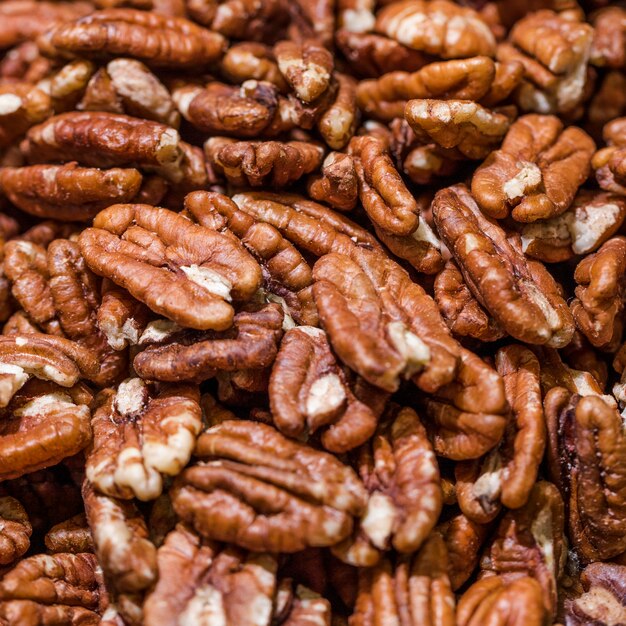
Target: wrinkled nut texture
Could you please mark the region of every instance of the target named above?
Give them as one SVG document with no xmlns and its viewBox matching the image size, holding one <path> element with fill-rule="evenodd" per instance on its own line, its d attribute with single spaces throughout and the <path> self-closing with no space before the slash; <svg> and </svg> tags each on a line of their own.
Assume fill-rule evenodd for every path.
<svg viewBox="0 0 626 626">
<path fill-rule="evenodd" d="M 447 59 L 470 57 L 479 55 L 494 56 L 496 43 L 494 37 L 487 25 L 474 10 L 461 7 L 447 0 L 436 0 L 432 2 L 404 0 L 383 8 L 376 17 L 375 30 L 394 39 L 410 48 Z"/>
<path fill-rule="evenodd" d="M 65 521 L 55 525 L 46 533 L 45 540 L 45 545 L 50 553 L 54 553 L 69 552 L 73 553 L 94 552 L 94 546 L 92 536 L 84 513 L 80 513 L 72 517 Z"/>
<path fill-rule="evenodd" d="M 78 167 L 76 163 L 69 163 L 65 165 L 39 165 L 17 168 L 3 168 L 0 172 L 0 186 L 4 194 L 20 209 L 41 218 L 71 221 L 84 221 L 92 218 L 101 210 L 113 204 L 127 202 L 133 199 L 139 191 L 142 180 L 140 173 L 134 169 L 122 169 L 116 168 L 105 170 Z"/>
<path fill-rule="evenodd" d="M 483 159 L 500 144 L 508 130 L 511 122 L 509 116 L 499 112 L 490 110 L 473 101 L 455 99 L 449 100 L 427 99 L 416 99 L 407 101 L 404 112 L 404 117 L 418 135 L 425 135 L 441 147 L 447 149 L 455 149 L 463 156 L 469 159 Z"/>
<path fill-rule="evenodd" d="M 580 185 L 585 182 L 590 172 L 590 161 L 595 148 L 593 140 L 582 130 L 576 127 L 563 128 L 562 122 L 556 117 L 531 114 L 521 117 L 512 125 L 499 150 L 494 151 L 476 171 L 472 180 L 472 191 L 481 209 L 493 218 L 504 218 L 510 213 L 514 219 L 521 222 L 533 222 L 539 219 L 546 219 L 562 214 L 572 203 Z"/>
<path fill-rule="evenodd" d="M 584 97 L 587 78 L 587 68 L 590 55 L 594 30 L 589 24 L 575 20 L 570 20 L 550 10 L 542 10 L 528 14 L 517 22 L 510 31 L 508 42 L 499 45 L 497 55 L 500 61 L 515 60 L 519 61 L 525 66 L 525 80 L 518 91 L 517 100 L 523 110 L 546 114 L 555 113 L 569 113 L 581 103 Z"/>
<path fill-rule="evenodd" d="M 0 531 L 0 564 L 4 566 L 13 562 L 24 554 L 30 546 L 30 537 L 32 533 L 32 528 L 25 510 L 18 500 L 10 496 L 2 496 L 0 499 L 0 518 L 2 527 Z"/>
<path fill-rule="evenodd" d="M 22 387 L 2 411 L 4 415 L 0 432 L 0 447 L 2 451 L 0 466 L 0 476 L 6 480 L 55 465 L 65 458 L 76 454 L 88 445 L 91 439 L 90 414 L 89 406 L 92 396 L 86 389 L 79 385 L 68 388 L 60 387 L 54 383 L 32 380 Z"/>
<path fill-rule="evenodd" d="M 121 383 L 115 392 L 104 391 L 98 401 L 101 405 L 95 410 L 92 421 L 94 440 L 86 462 L 86 476 L 96 489 L 107 495 L 127 499 L 134 497 L 144 501 L 158 497 L 163 489 L 163 475 L 176 476 L 188 462 L 202 425 L 198 391 L 190 386 L 160 386 L 147 384 L 141 378 L 130 378 Z"/>
<path fill-rule="evenodd" d="M 623 485 L 625 472 L 620 452 L 625 444 L 622 419 L 616 408 L 597 395 L 580 396 L 558 387 L 548 392 L 544 401 L 549 436 L 548 463 L 554 482 L 569 495 L 568 507 L 569 535 L 574 547 L 584 562 L 610 558 L 622 553 L 626 548 L 623 537 L 624 515 Z"/>
<path fill-rule="evenodd" d="M 626 271 L 626 237 L 614 237 L 603 244 L 598 251 L 585 257 L 577 266 L 574 275 L 577 286 L 575 290 L 576 297 L 570 305 L 574 319 L 578 328 L 595 347 L 612 351 L 616 349 L 621 342 L 623 329 L 622 314 L 624 306 L 624 275 Z"/>
<path fill-rule="evenodd" d="M 297 141 L 287 142 L 239 142 L 225 138 L 213 137 L 205 143 L 205 152 L 209 161 L 218 172 L 222 173 L 231 184 L 238 186 L 267 186 L 281 188 L 293 183 L 305 175 L 318 169 L 322 161 L 324 152 L 322 147 L 313 143 Z"/>
<path fill-rule="evenodd" d="M 259 286 L 261 275 L 259 266 L 240 244 L 216 232 L 194 224 L 185 218 L 170 211 L 145 205 L 116 205 L 101 212 L 94 221 L 94 228 L 84 230 L 79 238 L 82 253 L 89 267 L 97 274 L 109 278 L 156 312 L 179 324 L 190 328 L 224 330 L 232 324 L 234 311 L 229 302 L 234 299 L 239 301 L 249 299 Z"/>
<path fill-rule="evenodd" d="M 444 541 L 438 533 L 433 533 L 418 553 L 410 557 L 397 557 L 394 565 L 388 558 L 372 568 L 360 568 L 359 573 L 359 588 L 354 612 L 349 621 L 350 626 L 374 626 L 378 624 L 402 624 L 402 626 L 453 626 L 455 622 L 455 601 L 447 571 L 447 551 Z"/>
<path fill-rule="evenodd" d="M 523 224 L 520 228 L 522 251 L 527 255 L 547 263 L 566 261 L 577 255 L 593 252 L 618 230 L 626 217 L 626 201 L 616 194 L 581 190 L 568 210 L 556 217 Z"/>
<path fill-rule="evenodd" d="M 387 423 L 383 422 L 370 442 L 359 451 L 357 463 L 360 475 L 370 494 L 367 509 L 360 523 L 361 529 L 373 545 L 381 551 L 393 546 L 400 553 L 412 553 L 419 549 L 436 523 L 442 507 L 442 497 L 437 462 L 426 432 L 417 415 L 411 408 L 401 408 Z"/>
<path fill-rule="evenodd" d="M 143 518 L 133 503 L 98 494 L 86 480 L 82 490 L 87 520 L 92 534 L 97 556 L 107 582 L 116 593 L 137 592 L 149 587 L 157 580 L 156 548 L 148 539 L 148 530 Z"/>
<path fill-rule="evenodd" d="M 342 211 L 350 211 L 355 207 L 358 197 L 358 179 L 354 159 L 349 155 L 338 152 L 332 152 L 322 162 L 321 177 L 313 177 L 308 186 L 308 193 L 314 199 L 330 204 L 334 209 Z"/>
<path fill-rule="evenodd" d="M 364 511 L 367 500 L 366 490 L 351 468 L 342 464 L 337 458 L 285 438 L 270 426 L 250 421 L 226 421 L 205 431 L 198 440 L 195 454 L 206 462 L 187 468 L 176 481 L 172 494 L 173 507 L 182 520 L 190 524 L 206 538 L 230 542 L 255 551 L 294 552 L 309 546 L 330 546 L 349 536 L 353 526 L 353 518 Z"/>
<path fill-rule="evenodd" d="M 272 619 L 277 585 L 276 577 L 278 564 L 274 556 L 267 554 L 246 554 L 243 550 L 227 546 L 221 549 L 218 544 L 202 539 L 184 524 L 179 524 L 167 537 L 157 553 L 159 573 L 158 583 L 148 596 L 144 608 L 145 626 L 172 626 L 186 621 L 209 620 L 229 626 L 237 624 L 242 626 L 269 625 Z"/>
<path fill-rule="evenodd" d="M 275 303 L 262 305 L 253 305 L 245 308 L 234 316 L 232 327 L 223 332 L 212 332 L 200 333 L 186 330 L 174 335 L 163 344 L 159 345 L 149 346 L 135 357 L 133 366 L 137 374 L 143 378 L 172 382 L 187 381 L 199 382 L 213 377 L 219 372 L 239 372 L 243 370 L 256 370 L 256 376 L 264 368 L 270 366 L 274 360 L 283 331 L 284 315 L 281 306 Z M 139 342 L 145 341 L 151 329 L 149 324 Z M 160 330 L 156 329 L 157 342 Z"/>
<path fill-rule="evenodd" d="M 68 22 L 51 29 L 40 41 L 43 51 L 53 56 L 69 58 L 80 56 L 98 59 L 114 56 L 126 56 L 135 57 L 155 67 L 173 68 L 203 68 L 221 57 L 225 46 L 225 40 L 221 35 L 203 28 L 185 19 L 129 9 L 109 9 L 97 12 L 73 22 Z"/>
<path fill-rule="evenodd" d="M 321 440 L 325 448 L 333 452 L 344 452 L 365 443 L 373 434 L 381 411 L 387 396 L 361 379 L 351 384 L 347 373 L 340 367 L 331 351 L 327 336 L 323 330 L 309 326 L 301 326 L 288 330 L 284 337 L 272 368 L 269 385 L 270 404 L 274 425 L 285 435 L 298 438 L 306 432 L 312 434 L 319 429 L 324 429 Z"/>
<path fill-rule="evenodd" d="M 526 259 L 515 241 L 507 238 L 505 232 L 494 222 L 483 216 L 472 197 L 464 186 L 455 186 L 438 192 L 433 203 L 433 213 L 440 236 L 455 258 L 469 288 L 477 299 L 512 337 L 533 344 L 544 344 L 554 347 L 562 347 L 568 344 L 574 332 L 573 320 L 556 282 L 541 263 Z"/>
</svg>

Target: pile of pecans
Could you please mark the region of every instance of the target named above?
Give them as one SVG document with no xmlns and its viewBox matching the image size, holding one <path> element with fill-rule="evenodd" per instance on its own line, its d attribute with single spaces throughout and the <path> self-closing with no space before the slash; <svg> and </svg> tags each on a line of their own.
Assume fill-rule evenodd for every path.
<svg viewBox="0 0 626 626">
<path fill-rule="evenodd" d="M 626 619 L 626 2 L 585 0 L 4 0 L 0 10 L 0 626 L 617 626 Z"/>
</svg>

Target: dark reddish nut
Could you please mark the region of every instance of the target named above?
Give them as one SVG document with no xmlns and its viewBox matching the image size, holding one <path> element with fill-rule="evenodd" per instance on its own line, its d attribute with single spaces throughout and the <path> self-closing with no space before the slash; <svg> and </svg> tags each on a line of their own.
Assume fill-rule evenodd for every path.
<svg viewBox="0 0 626 626">
<path fill-rule="evenodd" d="M 260 267 L 241 245 L 224 235 L 192 223 L 183 217 L 167 210 L 144 205 L 116 205 L 100 213 L 94 221 L 94 228 L 83 230 L 79 240 L 81 251 L 89 267 L 98 274 L 109 278 L 155 311 L 184 326 L 200 329 L 224 330 L 232 324 L 234 312 L 229 300 L 245 300 L 251 298 L 258 288 L 261 278 Z M 163 293 L 177 294 L 165 300 Z"/>
<path fill-rule="evenodd" d="M 202 420 L 198 391 L 191 386 L 146 384 L 141 378 L 129 378 L 120 384 L 116 391 L 106 389 L 96 400 L 96 408 L 92 421 L 94 436 L 93 443 L 88 453 L 85 469 L 87 479 L 103 494 L 125 499 L 135 497 L 144 501 L 158 497 L 162 491 L 164 476 L 176 476 L 188 462 L 202 426 Z"/>
<path fill-rule="evenodd" d="M 164 16 L 154 12 L 147 12 L 124 8 L 99 11 L 78 20 L 58 25 L 46 33 L 40 40 L 40 46 L 46 54 L 63 58 L 88 57 L 97 59 L 124 56 L 135 57 L 154 67 L 175 68 L 181 69 L 190 68 L 202 69 L 222 56 L 226 42 L 221 35 L 203 28 L 183 18 Z"/>
<path fill-rule="evenodd" d="M 0 185 L 4 194 L 18 207 L 24 211 L 41 218 L 71 221 L 84 221 L 92 218 L 101 210 L 115 203 L 130 201 L 138 194 L 142 179 L 140 173 L 133 169 L 116 169 L 104 170 L 78 167 L 75 162 L 60 166 L 54 165 L 40 165 L 18 168 L 3 168 L 0 172 Z"/>
<path fill-rule="evenodd" d="M 84 512 L 72 517 L 65 521 L 55 525 L 46 533 L 45 540 L 45 545 L 48 551 L 52 553 L 75 553 L 94 552 L 94 546 L 92 536 Z"/>
<path fill-rule="evenodd" d="M 2 496 L 0 499 L 0 518 L 1 522 L 0 539 L 0 565 L 5 566 L 13 562 L 27 552 L 30 546 L 30 539 L 32 532 L 32 526 L 29 521 L 28 514 L 18 500 L 10 496 Z"/>
<path fill-rule="evenodd" d="M 251 306 L 235 315 L 232 327 L 225 331 L 200 333 L 192 331 L 181 331 L 175 334 L 162 345 L 149 346 L 135 357 L 133 366 L 137 374 L 144 378 L 171 382 L 190 381 L 198 382 L 213 377 L 219 372 L 234 372 L 248 369 L 259 370 L 272 364 L 278 350 L 278 345 L 283 333 L 282 329 L 284 316 L 281 307 L 277 304 L 271 303 L 265 305 Z"/>
<path fill-rule="evenodd" d="M 490 216 L 496 218 L 506 217 L 510 212 L 514 220 L 522 222 L 533 222 L 539 219 L 547 219 L 564 213 L 571 205 L 580 185 L 585 182 L 591 170 L 591 158 L 595 150 L 595 143 L 584 131 L 576 127 L 564 129 L 562 121 L 553 116 L 531 114 L 521 117 L 512 125 L 499 150 L 494 151 L 477 170 L 472 179 L 472 192 L 482 210 Z"/>
<path fill-rule="evenodd" d="M 256 551 L 295 552 L 310 546 L 325 546 L 334 545 L 348 536 L 353 529 L 353 518 L 362 514 L 367 504 L 367 492 L 353 470 L 331 455 L 287 439 L 271 427 L 260 423 L 247 421 L 226 421 L 205 431 L 198 440 L 195 455 L 207 462 L 187 468 L 176 481 L 171 495 L 174 508 L 181 519 L 191 524 L 201 534 L 207 538 L 230 542 Z"/>
<path fill-rule="evenodd" d="M 621 342 L 623 330 L 622 314 L 624 307 L 626 285 L 624 279 L 626 271 L 626 237 L 614 237 L 606 242 L 594 253 L 587 256 L 577 266 L 574 275 L 577 286 L 575 290 L 576 298 L 571 302 L 570 307 L 578 329 L 582 332 L 592 345 L 602 350 L 614 351 Z"/>
<path fill-rule="evenodd" d="M 494 222 L 483 216 L 472 197 L 464 186 L 455 186 L 438 192 L 433 203 L 433 213 L 440 236 L 455 258 L 469 288 L 477 299 L 509 334 L 519 340 L 534 344 L 545 344 L 552 347 L 563 347 L 570 341 L 574 331 L 573 320 L 558 285 L 542 264 L 526 259 L 516 241 L 507 237 L 503 229 Z"/>
<path fill-rule="evenodd" d="M 340 367 L 331 351 L 327 336 L 323 330 L 309 326 L 300 326 L 287 331 L 284 337 L 272 368 L 269 384 L 270 403 L 274 425 L 285 435 L 297 438 L 307 433 L 312 434 L 323 428 L 321 440 L 325 448 L 333 452 L 341 453 L 365 443 L 373 434 L 379 417 L 387 399 L 386 393 L 374 388 L 362 379 L 350 380 L 350 375 Z"/>
</svg>

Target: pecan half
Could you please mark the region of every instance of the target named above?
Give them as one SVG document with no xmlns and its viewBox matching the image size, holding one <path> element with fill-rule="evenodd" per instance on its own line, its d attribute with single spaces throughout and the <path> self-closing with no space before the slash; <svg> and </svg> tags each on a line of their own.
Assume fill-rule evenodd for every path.
<svg viewBox="0 0 626 626">
<path fill-rule="evenodd" d="M 46 548 L 52 553 L 68 552 L 75 553 L 94 552 L 94 546 L 92 536 L 84 513 L 81 513 L 55 525 L 47 532 L 44 540 Z"/>
<path fill-rule="evenodd" d="M 564 130 L 562 122 L 556 117 L 530 114 L 522 117 L 512 125 L 503 142 L 501 149 L 493 152 L 477 170 L 472 178 L 472 191 L 481 209 L 491 217 L 504 218 L 511 212 L 513 219 L 522 222 L 527 222 L 554 217 L 566 211 L 573 201 L 579 186 L 586 180 L 590 172 L 590 163 L 595 147 L 593 140 L 580 128 L 570 127 Z"/>
<path fill-rule="evenodd" d="M 621 344 L 623 329 L 622 314 L 626 295 L 624 277 L 626 270 L 626 237 L 615 237 L 605 242 L 595 253 L 589 255 L 577 265 L 574 275 L 577 286 L 575 290 L 576 298 L 571 302 L 570 307 L 577 326 L 593 346 L 604 350 L 613 351 Z"/>
<path fill-rule="evenodd" d="M 0 85 L 0 146 L 6 148 L 16 139 L 29 129 L 52 115 L 52 103 L 49 95 L 36 86 L 26 83 L 18 83 L 16 84 Z"/>
<path fill-rule="evenodd" d="M 200 329 L 224 330 L 232 324 L 234 312 L 229 300 L 248 300 L 259 286 L 261 275 L 260 267 L 240 244 L 221 234 L 197 225 L 170 211 L 145 205 L 115 205 L 97 215 L 94 221 L 94 227 L 83 231 L 79 239 L 82 253 L 88 265 L 95 273 L 107 277 L 130 292 L 135 298 L 145 303 L 153 310 L 184 326 Z M 165 300 L 162 293 L 177 294 Z"/>
<path fill-rule="evenodd" d="M 10 496 L 2 496 L 0 499 L 0 523 L 1 527 L 0 534 L 0 565 L 4 566 L 13 562 L 24 554 L 30 548 L 30 539 L 32 532 L 32 528 L 27 513 L 18 500 Z"/>
<path fill-rule="evenodd" d="M 124 8 L 98 11 L 76 21 L 62 24 L 53 28 L 40 39 L 40 45 L 47 54 L 68 58 L 79 56 L 99 59 L 114 56 L 129 56 L 138 58 L 152 66 L 170 68 L 203 68 L 222 57 L 226 42 L 221 35 L 203 28 L 185 19 Z"/>
<path fill-rule="evenodd" d="M 440 236 L 455 258 L 468 286 L 476 298 L 493 316 L 496 321 L 513 337 L 527 343 L 561 347 L 568 344 L 574 332 L 573 320 L 556 282 L 541 263 L 525 258 L 517 242 L 507 238 L 505 232 L 494 222 L 483 216 L 472 197 L 464 186 L 457 185 L 440 191 L 433 202 L 433 213 Z"/>
<path fill-rule="evenodd" d="M 87 478 L 101 493 L 124 499 L 135 497 L 145 501 L 158 497 L 163 489 L 163 475 L 176 476 L 188 462 L 202 425 L 198 391 L 190 386 L 167 386 L 149 385 L 139 378 L 130 378 L 121 383 L 116 391 L 110 390 L 104 391 L 96 401 L 98 406 L 93 415 L 92 426 L 94 433 L 93 445 L 88 454 L 85 469 Z"/>
<path fill-rule="evenodd" d="M 270 426 L 250 421 L 226 421 L 205 431 L 198 440 L 195 454 L 209 461 L 186 469 L 177 479 L 172 492 L 173 506 L 178 515 L 205 537 L 230 542 L 256 551 L 293 552 L 309 546 L 326 546 L 336 544 L 351 533 L 353 525 L 353 517 L 361 514 L 365 508 L 367 499 L 365 488 L 351 469 L 329 454 L 317 451 L 305 445 L 288 440 Z"/>
<path fill-rule="evenodd" d="M 495 52 L 495 39 L 487 25 L 474 10 L 461 7 L 447 0 L 436 0 L 432 2 L 404 0 L 383 8 L 377 16 L 374 28 L 378 32 L 386 35 L 411 48 L 447 59 L 470 57 L 480 55 L 493 56 Z"/>
<path fill-rule="evenodd" d="M 387 394 L 376 389 L 361 379 L 350 381 L 349 374 L 338 365 L 331 351 L 326 334 L 323 330 L 309 326 L 299 326 L 286 332 L 272 368 L 269 386 L 269 393 L 273 422 L 282 433 L 296 438 L 307 432 L 312 434 L 321 428 L 326 428 L 321 437 L 322 444 L 330 451 L 341 453 L 363 444 L 374 432 L 378 418 L 387 399 Z"/>
</svg>

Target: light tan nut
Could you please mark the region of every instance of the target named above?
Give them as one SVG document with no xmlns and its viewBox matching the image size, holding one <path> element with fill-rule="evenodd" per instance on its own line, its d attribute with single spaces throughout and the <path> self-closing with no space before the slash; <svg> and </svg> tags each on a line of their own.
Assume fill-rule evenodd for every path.
<svg viewBox="0 0 626 626">
<path fill-rule="evenodd" d="M 136 299 L 145 303 L 154 311 L 184 326 L 200 329 L 225 330 L 232 324 L 234 312 L 229 302 L 249 299 L 256 292 L 261 280 L 260 267 L 241 245 L 219 233 L 194 224 L 187 219 L 170 211 L 145 205 L 116 205 L 100 213 L 94 221 L 94 227 L 82 232 L 79 241 L 86 262 L 93 271 L 108 278 L 131 293 Z M 163 293 L 176 293 L 175 297 L 163 299 Z"/>
<path fill-rule="evenodd" d="M 593 140 L 580 128 L 570 127 L 564 130 L 562 122 L 557 117 L 531 114 L 522 117 L 512 125 L 500 149 L 492 153 L 478 169 L 472 178 L 472 191 L 482 210 L 490 216 L 498 218 L 506 217 L 510 212 L 514 219 L 521 222 L 532 222 L 538 219 L 546 219 L 562 214 L 572 203 L 580 185 L 585 182 L 590 172 L 590 163 L 595 147 Z"/>
<path fill-rule="evenodd" d="M 475 102 L 462 100 L 447 100 L 419 99 L 407 101 L 404 113 L 405 118 L 417 133 L 431 138 L 437 145 L 447 149 L 454 148 L 468 159 L 483 159 L 500 144 L 512 121 L 508 115 L 487 109 Z"/>
<path fill-rule="evenodd" d="M 67 22 L 51 29 L 40 40 L 40 46 L 48 55 L 69 58 L 77 56 L 99 59 L 120 56 L 132 56 L 155 67 L 178 68 L 203 68 L 222 57 L 226 42 L 223 37 L 182 18 L 165 16 L 154 13 L 122 8 L 99 11 L 73 22 Z"/>
<path fill-rule="evenodd" d="M 436 196 L 432 206 L 436 224 L 441 238 L 455 258 L 469 288 L 477 299 L 503 328 L 514 338 L 533 344 L 545 344 L 552 347 L 562 347 L 568 344 L 574 332 L 573 320 L 556 282 L 540 262 L 525 259 L 518 242 L 507 238 L 505 233 L 498 225 L 482 215 L 475 201 L 464 186 L 458 185 L 441 191 Z"/>
<path fill-rule="evenodd" d="M 337 150 L 344 148 L 354 134 L 359 121 L 359 113 L 356 100 L 356 91 L 357 83 L 355 79 L 349 75 L 336 72 L 334 75 L 337 87 L 335 96 L 320 109 L 319 118 L 316 122 L 317 128 L 325 141 L 332 149 Z M 298 123 L 304 127 L 304 120 L 300 119 Z"/>
<path fill-rule="evenodd" d="M 322 146 L 314 143 L 295 141 L 288 142 L 264 141 L 240 141 L 219 137 L 211 137 L 205 144 L 205 152 L 209 163 L 233 185 L 243 187 L 249 186 L 253 187 L 266 186 L 281 188 L 291 184 L 305 175 L 317 170 L 321 164 L 324 154 Z"/>
<path fill-rule="evenodd" d="M 69 163 L 65 165 L 39 165 L 17 168 L 5 167 L 0 170 L 0 185 L 2 192 L 20 209 L 37 217 L 70 221 L 84 221 L 93 217 L 101 210 L 113 204 L 132 200 L 139 193 L 142 177 L 137 170 L 116 168 L 108 170 L 78 167 L 76 163 Z"/>
<path fill-rule="evenodd" d="M 593 346 L 603 350 L 614 351 L 620 345 L 623 331 L 623 313 L 625 298 L 625 289 L 624 276 L 626 272 L 626 237 L 613 237 L 607 241 L 594 253 L 587 256 L 577 265 L 574 276 L 577 286 L 575 290 L 576 298 L 569 304 L 577 326 Z"/>
<path fill-rule="evenodd" d="M 92 420 L 94 435 L 93 443 L 88 453 L 85 470 L 88 479 L 98 491 L 110 496 L 126 499 L 136 497 L 143 501 L 155 499 L 162 492 L 164 476 L 176 476 L 189 461 L 197 436 L 202 428 L 202 418 L 198 390 L 190 386 L 163 386 L 145 383 L 141 378 L 129 378 L 122 382 L 115 391 L 110 389 L 103 392 L 96 400 L 97 407 Z"/>
<path fill-rule="evenodd" d="M 359 446 L 372 436 L 378 419 L 386 402 L 387 394 L 376 389 L 361 379 L 351 381 L 348 373 L 340 367 L 331 351 L 326 334 L 323 330 L 309 326 L 300 326 L 287 331 L 284 337 L 272 368 L 269 386 L 270 403 L 273 422 L 283 434 L 297 438 L 307 433 L 312 434 L 319 429 L 324 429 L 321 440 L 325 448 L 336 453 L 341 453 Z"/>
<path fill-rule="evenodd" d="M 300 44 L 290 41 L 283 41 L 275 45 L 274 54 L 280 71 L 299 99 L 305 102 L 311 102 L 317 99 L 328 89 L 334 64 L 333 57 L 329 51 L 317 42 L 310 40 Z"/>
<path fill-rule="evenodd" d="M 230 542 L 258 551 L 294 552 L 309 546 L 326 546 L 336 544 L 351 533 L 353 525 L 353 517 L 361 514 L 365 508 L 367 497 L 365 489 L 353 470 L 331 455 L 286 439 L 270 426 L 248 421 L 226 421 L 205 431 L 198 440 L 195 455 L 208 461 L 186 469 L 176 481 L 172 494 L 174 508 L 181 519 L 188 522 L 204 537 Z"/>
<path fill-rule="evenodd" d="M 436 0 L 432 2 L 404 0 L 384 8 L 378 13 L 375 24 L 375 30 L 390 37 L 411 48 L 446 59 L 470 57 L 480 55 L 493 56 L 495 52 L 495 39 L 488 26 L 474 10 L 461 7 L 447 0 Z"/>
<path fill-rule="evenodd" d="M 527 14 L 515 23 L 510 32 L 508 42 L 498 45 L 497 58 L 501 61 L 520 61 L 525 67 L 525 78 L 517 94 L 517 100 L 522 110 L 540 113 L 567 113 L 573 111 L 582 101 L 585 96 L 587 76 L 587 67 L 592 47 L 593 29 L 589 24 L 580 21 L 569 20 L 551 10 L 541 10 Z"/>
<path fill-rule="evenodd" d="M 244 42 L 232 45 L 223 57 L 221 64 L 221 69 L 227 79 L 231 82 L 240 84 L 248 80 L 266 81 L 275 85 L 282 94 L 288 93 L 289 88 L 285 79 L 278 68 L 272 48 L 262 43 Z"/>
</svg>

